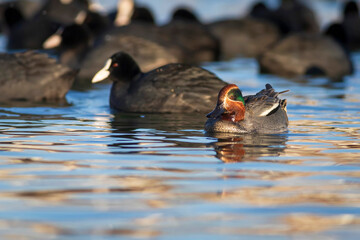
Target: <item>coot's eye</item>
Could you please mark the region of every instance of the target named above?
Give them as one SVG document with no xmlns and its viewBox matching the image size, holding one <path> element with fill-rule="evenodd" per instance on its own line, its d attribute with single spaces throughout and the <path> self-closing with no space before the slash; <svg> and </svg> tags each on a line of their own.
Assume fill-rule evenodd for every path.
<svg viewBox="0 0 360 240">
<path fill-rule="evenodd" d="M 118 63 L 113 63 L 112 66 L 113 67 L 115 68 L 119 66 Z"/>
</svg>

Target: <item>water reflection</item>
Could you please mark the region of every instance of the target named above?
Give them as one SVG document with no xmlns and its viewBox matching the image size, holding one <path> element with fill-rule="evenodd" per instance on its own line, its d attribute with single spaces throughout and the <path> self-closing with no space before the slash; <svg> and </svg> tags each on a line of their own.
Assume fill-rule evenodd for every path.
<svg viewBox="0 0 360 240">
<path fill-rule="evenodd" d="M 114 113 L 114 116 L 111 120 L 110 124 L 114 131 L 119 133 L 133 131 L 139 129 L 155 129 L 159 131 L 176 132 L 180 130 L 189 129 L 197 129 L 195 130 L 203 129 L 206 118 L 204 114 L 195 113 L 191 114 L 151 114 L 125 113 L 121 113 L 117 112 L 119 113 Z"/>
<path fill-rule="evenodd" d="M 48 107 L 59 108 L 72 106 L 72 104 L 65 99 L 50 100 L 52 99 L 42 102 L 34 102 L 23 100 L 13 100 L 4 102 L 0 102 L 0 107 L 8 108 L 19 107 L 29 108 L 42 107 Z"/>
<path fill-rule="evenodd" d="M 344 82 L 336 83 L 318 79 L 299 82 L 274 76 L 257 75 L 249 69 L 240 69 L 244 60 L 223 64 L 222 75 L 244 87 L 245 94 L 252 94 L 269 82 L 275 82 L 280 89 L 292 89 L 286 96 L 289 102 L 289 132 L 281 135 L 238 135 L 222 134 L 208 135 L 202 130 L 207 117 L 201 114 L 146 114 L 112 113 L 108 107 L 109 85 L 96 86 L 90 91 L 70 91 L 68 98 L 73 105 L 66 107 L 50 106 L 22 107 L 2 107 L 0 112 L 0 239 L 42 239 L 46 236 L 53 239 L 80 238 L 173 238 L 233 238 L 262 239 L 266 236 L 275 239 L 293 237 L 316 239 L 340 239 L 345 237 L 354 238 L 359 234 L 360 214 L 360 175 L 359 164 L 360 154 L 359 75 L 345 77 Z"/>
<path fill-rule="evenodd" d="M 210 144 L 216 152 L 216 157 L 226 163 L 235 162 L 250 161 L 255 160 L 262 156 L 278 156 L 283 152 L 286 147 L 287 135 L 284 134 L 280 135 L 267 135 L 249 134 L 237 135 L 225 133 L 207 133 L 206 136 L 213 137 L 218 141 Z"/>
<path fill-rule="evenodd" d="M 341 90 L 345 89 L 346 86 L 344 78 L 338 79 L 333 79 L 324 77 L 320 77 L 312 76 L 304 75 L 306 76 L 300 76 L 292 78 L 291 77 L 291 81 L 298 83 L 302 86 L 305 87 L 317 86 L 326 89 L 336 89 Z"/>
<path fill-rule="evenodd" d="M 205 121 L 205 116 L 202 114 L 144 114 L 116 113 L 110 123 L 115 141 L 108 145 L 108 146 L 112 148 L 116 147 L 118 151 L 114 150 L 113 153 L 127 153 L 156 154 L 173 155 L 164 153 L 162 152 L 168 152 L 167 148 L 190 148 L 194 148 L 204 146 L 200 139 L 196 140 L 197 137 L 201 138 L 203 128 Z"/>
</svg>

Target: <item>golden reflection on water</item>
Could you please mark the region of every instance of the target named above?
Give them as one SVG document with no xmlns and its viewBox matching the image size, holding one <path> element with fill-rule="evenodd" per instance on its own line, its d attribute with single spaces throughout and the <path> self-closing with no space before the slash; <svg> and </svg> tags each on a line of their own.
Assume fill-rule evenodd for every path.
<svg viewBox="0 0 360 240">
<path fill-rule="evenodd" d="M 160 231 L 149 229 L 142 229 L 122 228 L 119 227 L 100 230 L 94 229 L 90 229 L 83 231 L 76 230 L 72 230 L 65 228 L 59 227 L 53 224 L 39 222 L 29 221 L 12 221 L 0 220 L 0 230 L 2 230 L 6 233 L 0 235 L 4 239 L 43 239 L 44 234 L 48 237 L 67 236 L 82 236 L 86 235 L 101 236 L 114 236 L 118 235 L 139 238 L 149 238 L 158 236 L 162 233 Z M 25 230 L 29 235 L 27 236 L 20 232 Z M 19 230 L 19 232 L 13 231 L 15 230 Z"/>
<path fill-rule="evenodd" d="M 234 204 L 234 203 L 238 204 L 245 203 L 257 206 L 282 206 L 284 205 L 318 203 L 328 205 L 339 205 L 360 207 L 360 184 L 356 183 L 343 183 L 340 185 L 326 185 L 312 186 L 307 184 L 304 186 L 279 186 L 257 187 L 246 187 L 229 191 L 223 191 L 220 195 L 208 194 L 201 195 L 203 198 L 215 201 L 226 202 Z"/>
<path fill-rule="evenodd" d="M 348 215 L 328 216 L 323 216 L 311 214 L 290 214 L 283 217 L 274 220 L 274 223 L 258 227 L 238 228 L 226 228 L 228 227 L 214 229 L 214 233 L 215 232 L 219 231 L 224 234 L 237 234 L 235 235 L 243 234 L 254 235 L 273 236 L 271 235 L 280 236 L 285 235 L 289 236 L 298 237 L 303 237 L 307 238 L 308 235 L 303 234 L 316 234 L 314 235 L 310 235 L 312 239 L 334 239 L 334 238 L 319 234 L 321 232 L 342 227 L 350 226 L 357 227 L 357 225 L 360 225 L 360 218 L 358 218 L 353 215 L 347 214 Z"/>
<path fill-rule="evenodd" d="M 279 156 L 286 149 L 286 145 L 287 137 L 284 135 L 245 135 L 235 136 L 230 134 L 222 133 L 217 133 L 215 134 L 208 134 L 208 136 L 214 137 L 218 139 L 218 141 L 212 144 L 216 153 L 216 157 L 226 163 L 246 161 L 251 161 L 255 160 L 260 161 L 262 160 L 257 159 L 261 156 Z"/>
<path fill-rule="evenodd" d="M 168 236 L 167 234 L 194 234 L 198 233 L 265 236 L 301 236 L 308 233 L 312 237 L 326 238 L 328 232 L 349 229 L 355 232 L 360 222 L 359 214 L 344 213 L 340 208 L 360 208 L 360 172 L 358 168 L 360 156 L 360 137 L 359 118 L 355 116 L 343 116 L 336 121 L 316 120 L 316 115 L 308 114 L 297 120 L 291 121 L 289 133 L 277 135 L 258 135 L 206 134 L 202 133 L 203 121 L 199 116 L 197 123 L 191 122 L 192 116 L 153 115 L 149 117 L 132 114 L 97 117 L 92 120 L 81 119 L 82 125 L 73 120 L 65 128 L 35 131 L 29 122 L 29 130 L 20 131 L 15 127 L 2 130 L 0 151 L 8 154 L 0 157 L 0 182 L 6 187 L 0 191 L 0 200 L 4 203 L 0 210 L 7 211 L 7 204 L 26 210 L 55 211 L 51 208 L 77 213 L 78 209 L 95 215 L 105 213 L 124 217 L 126 223 L 118 219 L 102 225 L 103 218 L 91 219 L 84 225 L 58 223 L 56 218 L 27 220 L 0 218 L 0 239 L 25 239 L 29 236 L 40 239 L 45 235 L 61 238 L 65 236 L 119 236 L 139 238 L 154 238 Z M 261 214 L 262 209 L 287 209 L 279 213 Z M 307 207 L 322 207 L 326 209 L 314 214 Z M 337 209 L 337 213 L 327 213 L 327 209 Z M 35 151 L 39 156 L 28 155 Z M 203 211 L 202 206 L 212 210 Z M 247 209 L 255 209 L 256 214 Z"/>
</svg>

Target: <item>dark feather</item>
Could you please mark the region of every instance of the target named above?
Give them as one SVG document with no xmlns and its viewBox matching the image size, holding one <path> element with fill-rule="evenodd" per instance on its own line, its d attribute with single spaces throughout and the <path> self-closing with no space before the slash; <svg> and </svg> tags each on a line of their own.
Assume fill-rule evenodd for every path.
<svg viewBox="0 0 360 240">
<path fill-rule="evenodd" d="M 247 111 L 251 111 L 255 116 L 268 116 L 272 114 L 277 111 L 278 107 L 283 106 L 282 102 L 285 101 L 285 108 L 286 104 L 286 100 L 282 100 L 278 98 L 278 95 L 289 91 L 290 90 L 286 90 L 281 92 L 275 92 L 275 91 L 270 84 L 266 84 L 265 86 L 266 88 L 261 90 L 261 91 L 254 95 L 245 96 L 244 98 Z"/>
</svg>

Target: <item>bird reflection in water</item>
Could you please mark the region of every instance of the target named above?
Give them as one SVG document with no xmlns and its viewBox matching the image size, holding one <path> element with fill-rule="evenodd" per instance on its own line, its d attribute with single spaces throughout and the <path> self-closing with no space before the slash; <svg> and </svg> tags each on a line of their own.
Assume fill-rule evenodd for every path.
<svg viewBox="0 0 360 240">
<path fill-rule="evenodd" d="M 225 163 L 230 163 L 248 161 L 257 160 L 261 157 L 272 156 L 279 156 L 286 149 L 287 135 L 285 134 L 264 135 L 252 134 L 248 134 L 238 135 L 226 133 L 206 133 L 206 136 L 215 138 L 218 140 L 210 144 L 216 152 L 216 157 Z"/>
</svg>

